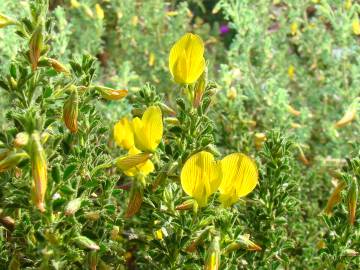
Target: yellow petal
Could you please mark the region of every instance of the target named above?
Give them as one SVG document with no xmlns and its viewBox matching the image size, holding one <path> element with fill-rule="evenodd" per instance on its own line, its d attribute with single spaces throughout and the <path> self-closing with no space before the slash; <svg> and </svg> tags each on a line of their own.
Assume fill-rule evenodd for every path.
<svg viewBox="0 0 360 270">
<path fill-rule="evenodd" d="M 181 184 L 184 191 L 189 195 L 195 198 L 200 206 L 205 206 L 207 202 L 208 197 L 217 190 L 220 184 L 221 180 L 221 169 L 218 163 L 214 160 L 214 156 L 210 153 L 205 151 L 202 151 L 191 156 L 185 163 L 182 169 L 181 174 Z"/>
<path fill-rule="evenodd" d="M 258 173 L 257 168 L 255 163 L 252 159 L 245 155 L 241 153 L 235 153 L 229 155 L 222 159 L 220 163 L 222 171 L 222 179 L 221 184 L 219 188 L 220 194 L 220 199 L 224 205 L 224 206 L 228 206 L 234 203 L 241 197 L 245 196 L 253 190 L 257 184 L 258 180 Z"/>
<path fill-rule="evenodd" d="M 136 118 L 133 119 L 133 129 L 135 137 L 135 143 L 136 147 L 143 151 L 150 152 L 154 152 L 161 141 L 163 133 L 163 129 L 162 114 L 161 109 L 157 106 L 150 106 L 145 112 L 142 117 L 142 119 Z"/>
<path fill-rule="evenodd" d="M 205 67 L 204 50 L 204 44 L 201 38 L 197 35 L 191 33 L 187 33 L 176 42 L 172 48 L 170 52 L 169 59 L 169 68 L 172 75 L 177 83 L 188 84 L 194 83 L 200 76 L 204 71 Z"/>
<path fill-rule="evenodd" d="M 134 137 L 131 125 L 131 123 L 128 118 L 122 118 L 119 122 L 115 124 L 114 129 L 114 138 L 117 145 L 121 147 L 126 149 L 130 149 L 134 144 Z"/>
<path fill-rule="evenodd" d="M 146 176 L 152 172 L 154 171 L 154 166 L 152 162 L 148 159 L 146 162 L 136 165 L 136 166 L 124 171 L 124 173 L 128 176 L 135 176 L 139 174 Z M 141 151 L 135 147 L 132 147 L 129 151 L 127 157 L 123 157 L 125 158 L 132 157 L 141 154 Z"/>
</svg>

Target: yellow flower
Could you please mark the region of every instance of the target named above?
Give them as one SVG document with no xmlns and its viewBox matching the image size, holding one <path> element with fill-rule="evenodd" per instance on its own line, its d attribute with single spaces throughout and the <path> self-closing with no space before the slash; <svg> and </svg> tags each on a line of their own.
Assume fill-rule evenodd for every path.
<svg viewBox="0 0 360 270">
<path fill-rule="evenodd" d="M 290 79 L 290 80 L 294 80 L 295 76 L 295 67 L 292 65 L 290 65 L 288 69 L 288 75 Z"/>
<path fill-rule="evenodd" d="M 191 33 L 187 33 L 177 41 L 171 49 L 169 57 L 169 68 L 171 73 L 174 78 L 175 82 L 183 84 L 190 84 L 195 82 L 200 76 L 204 71 L 205 67 L 204 48 L 204 44 L 201 38 L 197 35 Z"/>
<path fill-rule="evenodd" d="M 352 6 L 352 0 L 345 0 L 344 6 L 346 10 L 350 10 Z"/>
<path fill-rule="evenodd" d="M 155 62 L 155 55 L 152 51 L 149 55 L 149 58 L 148 62 L 149 66 L 153 66 Z"/>
<path fill-rule="evenodd" d="M 95 5 L 96 14 L 98 19 L 103 20 L 104 18 L 104 9 L 103 11 L 102 7 L 98 4 Z"/>
<path fill-rule="evenodd" d="M 290 30 L 292 35 L 294 36 L 297 35 L 298 31 L 298 24 L 295 22 L 293 22 L 290 26 Z"/>
<path fill-rule="evenodd" d="M 115 124 L 113 133 L 115 141 L 117 144 L 119 146 L 126 149 L 130 149 L 134 144 L 134 137 L 132 129 L 132 125 L 129 119 L 125 117 L 126 118 L 123 118 Z"/>
<path fill-rule="evenodd" d="M 352 25 L 352 29 L 354 34 L 356 35 L 360 35 L 360 25 L 359 20 L 357 17 L 353 20 Z"/>
<path fill-rule="evenodd" d="M 210 152 L 202 151 L 191 156 L 185 163 L 182 169 L 180 178 L 182 187 L 186 194 L 196 199 L 200 207 L 205 206 L 207 202 L 208 197 L 216 191 L 220 185 L 221 179 L 221 168 L 218 162 L 214 161 L 214 157 Z"/>
<path fill-rule="evenodd" d="M 74 8 L 79 8 L 80 7 L 80 3 L 76 0 L 71 0 L 70 3 L 71 7 Z"/>
<path fill-rule="evenodd" d="M 148 154 L 140 155 L 141 151 L 135 147 L 132 147 L 129 151 L 127 156 L 119 158 L 117 162 L 118 167 L 123 170 L 124 173 L 128 176 L 135 176 L 139 174 L 143 174 L 141 175 L 146 176 L 149 174 L 154 171 L 154 166 L 152 162 L 149 159 L 150 156 Z M 140 161 L 138 162 L 145 161 L 128 169 L 126 165 L 127 165 L 132 162 L 136 162 L 136 160 Z M 125 162 L 128 160 L 130 162 Z"/>
<path fill-rule="evenodd" d="M 161 141 L 163 133 L 163 129 L 162 114 L 161 109 L 157 106 L 150 106 L 144 113 L 141 119 L 137 117 L 133 119 L 132 125 L 134 134 L 135 144 L 137 148 L 143 151 L 148 152 L 154 152 L 157 147 Z"/>
<path fill-rule="evenodd" d="M 156 230 L 154 234 L 156 239 L 159 240 L 163 240 L 164 236 L 161 228 L 157 230 Z"/>
<path fill-rule="evenodd" d="M 220 161 L 221 168 L 222 172 L 222 177 L 221 184 L 219 188 L 220 194 L 220 200 L 224 206 L 229 206 L 237 202 L 240 197 L 244 197 L 254 189 L 257 184 L 258 180 L 258 174 L 257 167 L 255 163 L 252 159 L 245 155 L 241 153 L 234 153 L 227 156 Z"/>
</svg>

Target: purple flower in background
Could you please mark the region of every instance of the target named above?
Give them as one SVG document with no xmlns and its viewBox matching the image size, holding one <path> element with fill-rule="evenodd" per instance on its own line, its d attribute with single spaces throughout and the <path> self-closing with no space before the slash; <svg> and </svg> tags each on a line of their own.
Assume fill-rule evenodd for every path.
<svg viewBox="0 0 360 270">
<path fill-rule="evenodd" d="M 229 32 L 230 31 L 230 27 L 229 29 L 228 24 L 223 24 L 219 27 L 219 31 L 221 35 L 223 35 Z"/>
</svg>

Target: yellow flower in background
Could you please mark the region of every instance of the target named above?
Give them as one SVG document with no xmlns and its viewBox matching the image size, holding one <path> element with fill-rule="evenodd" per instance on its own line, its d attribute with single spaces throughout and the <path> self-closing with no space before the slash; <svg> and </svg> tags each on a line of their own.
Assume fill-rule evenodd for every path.
<svg viewBox="0 0 360 270">
<path fill-rule="evenodd" d="M 160 107 L 156 106 L 151 106 L 146 109 L 141 119 L 137 117 L 133 119 L 132 124 L 134 135 L 134 139 L 136 147 L 141 150 L 147 152 L 154 152 L 161 141 L 163 133 L 163 129 L 162 114 Z"/>
<path fill-rule="evenodd" d="M 46 211 L 45 210 L 45 195 L 47 188 L 47 161 L 45 151 L 41 143 L 40 135 L 37 132 L 32 134 L 31 139 L 31 161 L 33 182 L 32 185 L 32 199 L 37 208 L 42 212 Z"/>
<path fill-rule="evenodd" d="M 352 6 L 352 0 L 345 0 L 344 6 L 346 10 L 350 10 Z"/>
<path fill-rule="evenodd" d="M 71 7 L 74 8 L 79 8 L 80 7 L 80 3 L 76 0 L 71 0 L 70 3 Z"/>
<path fill-rule="evenodd" d="M 118 167 L 123 170 L 124 173 L 128 176 L 135 176 L 139 174 L 143 174 L 141 175 L 146 176 L 149 174 L 154 171 L 154 167 L 153 163 L 149 160 L 150 156 L 148 153 L 141 153 L 141 151 L 135 147 L 133 146 L 129 151 L 127 156 L 118 158 L 117 162 L 116 162 Z"/>
<path fill-rule="evenodd" d="M 121 147 L 125 149 L 130 149 L 134 144 L 134 134 L 133 134 L 131 121 L 128 118 L 124 117 L 115 124 L 113 133 L 116 144 Z"/>
<path fill-rule="evenodd" d="M 155 55 L 152 51 L 149 55 L 149 58 L 148 62 L 149 66 L 153 66 L 155 62 Z"/>
<path fill-rule="evenodd" d="M 256 186 L 258 182 L 258 174 L 257 167 L 255 163 L 252 159 L 245 155 L 241 153 L 234 153 L 227 156 L 220 161 L 222 176 L 221 184 L 219 188 L 220 194 L 220 200 L 224 206 L 229 206 L 237 202 L 240 197 L 243 197 L 250 193 Z"/>
<path fill-rule="evenodd" d="M 182 169 L 180 178 L 182 187 L 186 194 L 195 198 L 199 205 L 201 207 L 206 205 L 208 197 L 212 194 L 219 188 L 221 180 L 221 168 L 218 162 L 215 161 L 214 157 L 210 152 L 202 151 L 191 156 L 185 163 Z"/>
<path fill-rule="evenodd" d="M 191 33 L 187 33 L 176 42 L 171 49 L 169 57 L 169 68 L 175 82 L 182 84 L 190 84 L 195 82 L 201 75 L 204 71 L 205 67 L 204 48 L 204 44 L 201 38 L 197 35 Z"/>
<path fill-rule="evenodd" d="M 288 69 L 288 75 L 290 79 L 290 80 L 294 80 L 295 76 L 295 67 L 292 65 L 290 65 Z"/>
<path fill-rule="evenodd" d="M 96 14 L 98 19 L 103 20 L 105 15 L 104 16 L 104 11 L 100 5 L 98 4 L 95 5 Z"/>
<path fill-rule="evenodd" d="M 293 22 L 290 26 L 290 31 L 293 36 L 297 35 L 298 31 L 298 24 L 295 22 Z"/>
<path fill-rule="evenodd" d="M 360 26 L 359 19 L 357 16 L 352 22 L 352 29 L 354 34 L 356 35 L 360 35 Z"/>
</svg>

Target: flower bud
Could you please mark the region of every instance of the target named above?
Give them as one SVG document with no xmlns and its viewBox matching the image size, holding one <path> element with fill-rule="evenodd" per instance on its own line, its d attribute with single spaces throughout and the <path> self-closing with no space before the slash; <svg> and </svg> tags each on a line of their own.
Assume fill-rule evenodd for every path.
<svg viewBox="0 0 360 270">
<path fill-rule="evenodd" d="M 301 112 L 297 110 L 293 107 L 290 105 L 288 105 L 287 108 L 288 112 L 293 115 L 296 116 L 300 116 Z"/>
<path fill-rule="evenodd" d="M 92 221 L 97 221 L 100 217 L 100 212 L 98 211 L 92 211 L 90 212 L 89 212 L 85 214 L 85 218 Z"/>
<path fill-rule="evenodd" d="M 240 244 L 245 248 L 250 251 L 258 251 L 262 250 L 262 248 L 250 240 L 250 235 L 246 234 L 247 235 L 240 235 L 238 238 Z"/>
<path fill-rule="evenodd" d="M 177 208 L 174 209 L 179 210 L 188 210 L 193 209 L 195 200 L 194 199 L 190 199 L 183 202 L 183 203 L 175 207 Z"/>
<path fill-rule="evenodd" d="M 5 27 L 9 25 L 13 25 L 17 23 L 16 22 L 5 15 L 0 13 L 0 29 Z"/>
<path fill-rule="evenodd" d="M 127 209 L 125 215 L 126 218 L 129 218 L 135 215 L 140 209 L 143 199 L 143 191 L 141 186 L 139 183 L 135 183 L 132 187 L 130 193 L 130 197 Z"/>
<path fill-rule="evenodd" d="M 163 103 L 159 103 L 158 105 L 159 105 L 161 109 L 164 114 L 168 114 L 174 116 L 176 115 L 176 111 L 167 105 Z"/>
<path fill-rule="evenodd" d="M 235 88 L 236 87 L 230 87 L 230 88 L 227 92 L 227 98 L 231 100 L 234 100 L 237 96 L 237 92 Z"/>
<path fill-rule="evenodd" d="M 176 125 L 180 125 L 180 123 L 178 119 L 179 118 L 173 117 L 166 117 L 165 119 L 164 117 L 164 122 L 168 123 L 166 124 Z"/>
<path fill-rule="evenodd" d="M 2 161 L 10 152 L 10 150 L 5 148 L 0 148 L 0 161 Z"/>
<path fill-rule="evenodd" d="M 30 60 L 33 72 L 37 68 L 40 56 L 41 56 L 41 52 L 43 48 L 44 44 L 43 45 L 43 40 L 42 25 L 39 25 L 35 30 L 32 35 L 30 41 L 29 45 L 30 51 Z"/>
<path fill-rule="evenodd" d="M 14 147 L 16 148 L 20 148 L 27 145 L 29 140 L 29 134 L 26 132 L 21 132 L 17 134 L 13 142 Z"/>
<path fill-rule="evenodd" d="M 64 213 L 68 216 L 73 215 L 78 211 L 81 205 L 82 200 L 81 198 L 77 198 L 72 200 L 66 205 Z"/>
<path fill-rule="evenodd" d="M 264 133 L 255 133 L 254 138 L 254 143 L 257 150 L 259 150 L 263 145 L 267 138 L 266 139 L 266 134 Z"/>
<path fill-rule="evenodd" d="M 119 239 L 120 235 L 119 237 L 120 230 L 119 226 L 113 226 L 112 231 L 111 229 L 110 236 L 111 240 L 115 240 L 114 241 Z"/>
<path fill-rule="evenodd" d="M 31 153 L 30 158 L 31 156 L 32 174 L 33 179 L 32 190 L 32 198 L 35 205 L 41 212 L 45 212 L 45 195 L 47 187 L 47 162 L 45 152 L 41 144 L 40 137 L 39 133 L 36 132 L 31 135 L 31 145 L 30 149 Z"/>
<path fill-rule="evenodd" d="M 78 130 L 78 105 L 79 101 L 78 92 L 76 88 L 75 87 L 70 91 L 72 91 L 69 96 L 68 98 L 65 102 L 63 108 L 63 118 L 66 126 L 69 130 L 72 133 L 76 133 Z"/>
<path fill-rule="evenodd" d="M 203 241 L 207 235 L 210 229 L 214 227 L 209 226 L 202 230 L 198 232 L 197 232 L 196 236 L 190 244 L 186 249 L 187 252 L 194 252 L 199 243 Z"/>
<path fill-rule="evenodd" d="M 292 128 L 297 129 L 303 127 L 298 123 L 292 122 L 290 125 Z"/>
<path fill-rule="evenodd" d="M 307 166 L 310 164 L 309 160 L 308 160 L 303 151 L 301 147 L 299 146 L 298 145 L 299 154 L 299 158 L 302 163 Z"/>
<path fill-rule="evenodd" d="M 324 209 L 325 214 L 330 215 L 332 214 L 333 207 L 338 203 L 340 202 L 341 198 L 341 191 L 346 187 L 346 183 L 343 181 L 341 181 L 336 187 L 328 200 L 325 210 Z"/>
<path fill-rule="evenodd" d="M 220 261 L 220 236 L 216 235 L 213 239 L 207 253 L 206 261 L 205 262 L 204 270 L 217 270 L 219 269 Z"/>
<path fill-rule="evenodd" d="M 356 211 L 358 195 L 358 189 L 357 180 L 353 180 L 348 191 L 348 195 L 347 199 L 348 205 L 348 210 L 349 224 L 354 225 L 356 217 Z"/>
<path fill-rule="evenodd" d="M 8 153 L 6 157 L 3 158 L 0 162 L 0 172 L 3 172 L 13 168 L 18 165 L 21 161 L 29 157 L 27 153 L 23 152 L 19 153 L 13 152 L 12 153 Z"/>
<path fill-rule="evenodd" d="M 128 92 L 129 91 L 124 89 L 118 90 L 102 86 L 96 86 L 95 88 L 100 94 L 104 99 L 109 100 L 119 100 L 127 96 Z"/>
<path fill-rule="evenodd" d="M 88 17 L 92 18 L 94 17 L 94 13 L 93 12 L 89 6 L 85 4 L 83 4 L 82 7 L 85 13 Z"/>
<path fill-rule="evenodd" d="M 138 165 L 145 163 L 152 155 L 149 153 L 138 153 L 140 154 L 128 155 L 124 157 L 121 157 L 116 160 L 116 163 L 117 167 L 123 171 L 126 171 Z"/>
<path fill-rule="evenodd" d="M 234 242 L 230 243 L 224 250 L 223 252 L 225 255 L 229 255 L 228 254 L 241 248 L 241 244 L 236 242 Z"/>
<path fill-rule="evenodd" d="M 349 124 L 355 119 L 356 115 L 356 111 L 355 109 L 351 109 L 350 111 L 349 109 L 339 121 L 335 123 L 335 128 L 340 128 L 345 126 Z"/>
<path fill-rule="evenodd" d="M 55 59 L 49 58 L 48 59 L 49 63 L 53 69 L 59 73 L 63 73 L 67 74 L 71 73 L 69 71 L 62 63 Z"/>
<path fill-rule="evenodd" d="M 84 236 L 78 236 L 74 238 L 74 242 L 79 246 L 86 249 L 95 250 L 99 250 L 100 248 L 95 242 L 88 238 Z"/>
<path fill-rule="evenodd" d="M 206 68 L 200 77 L 197 81 L 194 88 L 194 96 L 193 107 L 196 108 L 200 105 L 202 98 L 203 94 L 204 94 L 207 82 L 207 71 Z"/>
</svg>

